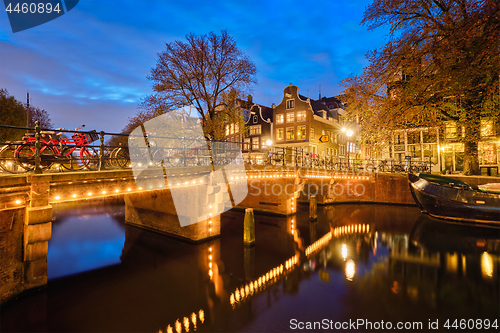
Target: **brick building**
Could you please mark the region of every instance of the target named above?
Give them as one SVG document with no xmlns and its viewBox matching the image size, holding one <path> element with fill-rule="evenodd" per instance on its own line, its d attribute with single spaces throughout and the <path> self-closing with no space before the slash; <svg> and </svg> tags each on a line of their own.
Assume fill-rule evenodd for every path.
<svg viewBox="0 0 500 333">
<path fill-rule="evenodd" d="M 286 148 L 290 148 L 290 151 L 297 150 L 303 154 L 309 156 L 316 157 L 317 155 L 331 157 L 347 157 L 349 148 L 352 158 L 357 152 L 356 143 L 358 136 L 359 130 L 356 124 L 348 126 L 356 133 L 349 141 L 342 129 L 346 126 L 342 116 L 343 113 L 341 101 L 334 97 L 313 100 L 299 94 L 297 86 L 291 84 L 284 89 L 282 101 L 277 105 L 273 106 L 273 147 Z M 319 140 L 321 136 L 328 138 L 325 143 Z"/>
</svg>

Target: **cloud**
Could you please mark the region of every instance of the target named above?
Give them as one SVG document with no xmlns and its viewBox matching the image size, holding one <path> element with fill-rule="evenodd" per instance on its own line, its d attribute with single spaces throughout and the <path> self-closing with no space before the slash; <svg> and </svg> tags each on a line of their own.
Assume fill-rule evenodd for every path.
<svg viewBox="0 0 500 333">
<path fill-rule="evenodd" d="M 157 53 L 164 51 L 164 44 L 182 38 L 190 32 L 200 34 L 227 29 L 238 45 L 256 63 L 258 84 L 253 87 L 254 101 L 267 105 L 280 103 L 283 89 L 291 82 L 300 86 L 302 93 L 316 97 L 320 84 L 324 96 L 338 94 L 340 90 L 338 83 L 352 72 L 359 72 L 367 64 L 363 54 L 384 44 L 383 32 L 367 32 L 365 27 L 359 25 L 364 7 L 372 1 L 321 1 L 305 4 L 299 1 L 242 1 L 236 2 L 218 1 L 170 2 L 150 0 L 146 1 L 122 1 L 118 2 L 109 1 L 82 1 L 71 12 L 43 25 L 14 34 L 10 30 L 5 12 L 0 14 L 0 88 L 5 88 L 19 100 L 24 100 L 27 88 L 32 94 L 32 104 L 48 110 L 56 125 L 68 127 L 85 120 L 106 131 L 117 131 L 124 127 L 127 118 L 134 115 L 142 98 L 151 93 L 151 84 L 146 78 L 157 59 Z"/>
</svg>

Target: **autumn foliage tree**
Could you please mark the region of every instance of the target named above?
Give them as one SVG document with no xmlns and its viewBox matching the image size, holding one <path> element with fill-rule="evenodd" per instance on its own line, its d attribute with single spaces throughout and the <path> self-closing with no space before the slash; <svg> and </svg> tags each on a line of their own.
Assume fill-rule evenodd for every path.
<svg viewBox="0 0 500 333">
<path fill-rule="evenodd" d="M 392 130 L 419 126 L 439 125 L 446 120 L 456 121 L 466 130 L 462 139 L 464 146 L 464 174 L 479 174 L 478 145 L 480 138 L 480 119 L 486 117 L 499 120 L 500 30 L 500 2 L 492 0 L 422 0 L 418 1 L 404 0 L 375 0 L 365 11 L 362 23 L 370 29 L 387 26 L 390 32 L 389 41 L 383 48 L 368 55 L 369 64 L 360 75 L 352 75 L 343 82 L 344 92 L 347 97 L 348 109 L 352 116 L 361 116 L 366 139 L 381 142 Z"/>
<path fill-rule="evenodd" d="M 158 60 L 156 66 L 148 77 L 153 83 L 154 94 L 148 97 L 142 105 L 153 114 L 159 114 L 191 105 L 195 108 L 199 116 L 203 121 L 203 125 L 207 138 L 220 140 L 222 124 L 227 121 L 231 121 L 230 117 L 235 117 L 235 101 L 242 96 L 246 96 L 246 92 L 255 80 L 256 69 L 253 63 L 237 46 L 235 41 L 225 30 L 218 34 L 211 32 L 207 35 L 188 34 L 185 41 L 178 40 L 166 44 L 166 49 L 158 55 Z"/>
</svg>

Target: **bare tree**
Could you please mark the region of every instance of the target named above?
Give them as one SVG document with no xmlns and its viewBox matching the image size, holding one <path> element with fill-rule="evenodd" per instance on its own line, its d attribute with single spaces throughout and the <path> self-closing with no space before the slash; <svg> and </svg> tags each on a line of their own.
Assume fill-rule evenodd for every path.
<svg viewBox="0 0 500 333">
<path fill-rule="evenodd" d="M 49 114 L 46 110 L 31 106 L 29 107 L 29 126 L 34 128 L 36 120 L 37 121 L 41 122 L 40 123 L 41 128 L 51 128 L 52 126 L 51 120 Z M 28 109 L 25 105 L 26 110 Z"/>
<path fill-rule="evenodd" d="M 218 34 L 211 32 L 207 35 L 200 35 L 190 34 L 186 36 L 186 42 L 178 40 L 166 44 L 166 50 L 158 54 L 158 60 L 156 66 L 148 77 L 153 83 L 154 94 L 148 97 L 142 105 L 155 114 L 159 114 L 183 107 L 193 105 L 204 122 L 205 135 L 209 138 L 219 137 L 220 125 L 214 124 L 228 121 L 227 117 L 220 115 L 224 112 L 228 114 L 228 108 L 234 108 L 234 100 L 240 96 L 244 96 L 251 84 L 255 82 L 256 67 L 251 60 L 236 46 L 236 42 L 225 30 Z"/>
</svg>

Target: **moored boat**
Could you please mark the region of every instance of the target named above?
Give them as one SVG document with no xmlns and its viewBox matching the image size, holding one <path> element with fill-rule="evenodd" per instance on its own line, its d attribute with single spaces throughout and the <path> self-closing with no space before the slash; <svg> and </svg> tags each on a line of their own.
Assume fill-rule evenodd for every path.
<svg viewBox="0 0 500 333">
<path fill-rule="evenodd" d="M 414 199 L 421 209 L 433 217 L 471 222 L 496 223 L 500 223 L 500 194 L 492 191 L 485 191 L 473 188 L 464 182 L 445 177 L 422 174 L 417 175 L 409 174 L 409 182 L 410 190 Z"/>
</svg>

